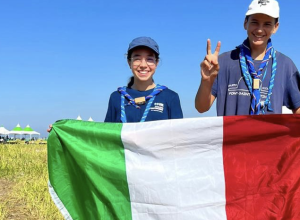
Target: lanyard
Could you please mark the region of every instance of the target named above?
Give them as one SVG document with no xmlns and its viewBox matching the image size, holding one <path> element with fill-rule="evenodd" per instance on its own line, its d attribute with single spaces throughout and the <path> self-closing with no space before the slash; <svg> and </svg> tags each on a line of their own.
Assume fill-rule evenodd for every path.
<svg viewBox="0 0 300 220">
<path fill-rule="evenodd" d="M 137 105 L 134 100 L 126 91 L 126 86 L 122 87 L 119 87 L 118 90 L 121 94 L 121 121 L 122 123 L 126 123 L 127 121 L 125 110 L 125 98 L 129 100 L 128 104 L 126 105 L 132 105 L 136 107 L 136 108 L 140 108 L 141 107 Z M 168 87 L 164 86 L 162 86 L 158 84 L 157 84 L 152 93 L 145 98 L 146 101 L 149 100 L 146 106 L 145 110 L 141 119 L 140 122 L 144 122 L 146 119 L 152 104 L 157 94 L 158 94 Z"/>
<path fill-rule="evenodd" d="M 251 104 L 250 115 L 256 115 L 261 113 L 265 115 L 265 110 L 273 111 L 271 107 L 270 97 L 272 93 L 272 90 L 274 86 L 274 81 L 276 72 L 277 64 L 274 47 L 273 49 L 271 39 L 269 39 L 266 51 L 266 53 L 262 62 L 260 65 L 259 69 L 256 73 L 251 56 L 250 48 L 248 38 L 240 47 L 240 63 L 243 75 L 247 86 L 251 95 Z M 266 68 L 267 66 L 271 55 L 272 59 L 273 57 L 272 71 L 267 98 L 264 103 L 260 101 L 260 91 L 261 89 L 259 85 L 259 79 L 265 66 Z M 264 80 L 267 71 L 267 67 L 266 69 L 262 81 Z"/>
</svg>

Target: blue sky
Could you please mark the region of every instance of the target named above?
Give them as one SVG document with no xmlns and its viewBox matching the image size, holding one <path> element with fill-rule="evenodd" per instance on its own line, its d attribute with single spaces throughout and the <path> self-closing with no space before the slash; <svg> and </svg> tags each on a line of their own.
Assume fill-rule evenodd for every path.
<svg viewBox="0 0 300 220">
<path fill-rule="evenodd" d="M 1 93 L 0 124 L 10 130 L 19 123 L 23 128 L 28 124 L 35 130 L 41 133 L 43 138 L 47 136 L 47 126 L 57 120 L 67 118 L 74 119 L 79 115 L 86 121 L 90 116 L 96 121 L 103 122 L 106 113 L 109 96 L 117 87 L 126 85 L 131 73 L 126 61 L 125 55 L 129 44 L 133 38 L 141 36 L 149 36 L 156 40 L 160 46 L 161 60 L 154 77 L 156 83 L 165 85 L 179 94 L 185 118 L 216 116 L 215 106 L 206 114 L 199 114 L 194 107 L 194 98 L 200 82 L 200 70 L 199 65 L 206 52 L 206 39 L 211 38 L 213 49 L 219 39 L 222 43 L 221 52 L 229 51 L 241 43 L 247 37 L 243 27 L 244 16 L 251 0 L 228 0 L 202 1 L 198 0 L 182 1 L 164 1 L 152 0 L 148 1 L 74 0 L 11 0 L 0 2 L 0 87 Z M 298 9 L 300 5 L 299 0 L 281 1 L 280 24 L 279 30 L 272 38 L 275 49 L 289 56 L 300 69 L 299 47 L 298 40 L 300 35 Z"/>
</svg>

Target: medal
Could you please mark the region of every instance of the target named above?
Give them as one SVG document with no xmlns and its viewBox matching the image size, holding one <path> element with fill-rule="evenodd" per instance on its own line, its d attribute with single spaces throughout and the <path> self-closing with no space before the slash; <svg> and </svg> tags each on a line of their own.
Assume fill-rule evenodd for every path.
<svg viewBox="0 0 300 220">
<path fill-rule="evenodd" d="M 259 89 L 259 86 L 260 82 L 259 84 L 260 80 L 258 79 L 253 79 L 253 89 Z"/>
<path fill-rule="evenodd" d="M 137 97 L 139 98 L 135 98 L 134 100 L 136 104 L 141 105 L 145 104 L 146 102 L 146 101 L 145 97 Z"/>
</svg>

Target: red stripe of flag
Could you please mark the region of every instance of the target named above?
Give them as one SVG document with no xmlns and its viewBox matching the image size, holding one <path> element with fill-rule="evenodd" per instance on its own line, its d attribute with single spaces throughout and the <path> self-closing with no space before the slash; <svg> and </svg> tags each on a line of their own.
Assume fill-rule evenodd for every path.
<svg viewBox="0 0 300 220">
<path fill-rule="evenodd" d="M 224 171 L 226 187 L 226 211 L 228 220 L 237 219 L 235 220 L 245 219 L 249 220 L 256 219 L 300 219 L 300 115 L 269 115 L 261 116 L 232 116 L 224 117 L 223 157 L 224 159 Z"/>
</svg>

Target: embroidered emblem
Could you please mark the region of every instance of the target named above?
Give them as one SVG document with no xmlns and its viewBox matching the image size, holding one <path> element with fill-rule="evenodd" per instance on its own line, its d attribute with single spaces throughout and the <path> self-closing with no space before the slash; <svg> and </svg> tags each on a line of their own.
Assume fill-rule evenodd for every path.
<svg viewBox="0 0 300 220">
<path fill-rule="evenodd" d="M 267 5 L 268 2 L 269 4 L 269 0 L 259 0 L 258 3 L 259 5 L 260 3 L 262 7 L 262 5 Z"/>
<path fill-rule="evenodd" d="M 154 103 L 154 107 L 151 107 L 151 111 L 163 113 L 164 109 L 164 104 L 162 103 Z"/>
</svg>

